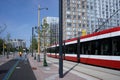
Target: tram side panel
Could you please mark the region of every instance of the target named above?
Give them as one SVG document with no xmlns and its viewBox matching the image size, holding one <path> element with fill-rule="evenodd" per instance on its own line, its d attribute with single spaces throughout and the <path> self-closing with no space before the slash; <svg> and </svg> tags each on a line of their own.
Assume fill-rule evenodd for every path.
<svg viewBox="0 0 120 80">
<path fill-rule="evenodd" d="M 96 35 L 95 33 L 92 37 L 92 33 L 89 37 L 84 38 L 84 42 L 81 42 L 80 45 L 80 62 L 83 63 L 95 65 L 105 67 L 111 68 L 120 69 L 120 48 L 119 50 L 120 46 L 120 27 L 115 28 L 111 29 L 110 29 L 99 32 Z M 72 43 L 73 44 L 65 45 L 65 59 L 68 60 L 77 62 L 77 55 L 76 53 L 77 49 L 76 45 Z M 114 33 L 118 32 L 117 33 L 117 34 Z M 54 55 L 56 54 L 52 54 Z M 54 57 L 56 56 L 52 56 Z"/>
</svg>

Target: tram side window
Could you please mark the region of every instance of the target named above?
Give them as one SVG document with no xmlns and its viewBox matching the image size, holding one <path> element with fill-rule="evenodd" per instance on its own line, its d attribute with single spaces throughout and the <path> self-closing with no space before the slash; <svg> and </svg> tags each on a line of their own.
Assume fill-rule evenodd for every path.
<svg viewBox="0 0 120 80">
<path fill-rule="evenodd" d="M 89 43 L 88 42 L 84 44 L 86 45 L 84 46 L 85 48 L 85 54 L 89 54 L 88 47 L 89 49 Z"/>
<path fill-rule="evenodd" d="M 54 53 L 55 52 L 55 48 L 51 48 L 50 51 L 50 53 Z"/>
<path fill-rule="evenodd" d="M 112 55 L 112 53 L 110 51 L 110 46 L 111 48 L 110 44 L 110 40 L 108 39 L 104 39 L 102 40 L 101 49 L 101 54 L 104 55 Z"/>
<path fill-rule="evenodd" d="M 94 42 L 85 42 L 81 44 L 81 50 L 82 54 L 94 55 L 95 53 L 94 46 Z"/>
<path fill-rule="evenodd" d="M 90 48 L 92 56 L 93 55 L 95 55 L 96 45 L 96 41 L 92 41 L 91 44 Z"/>
<path fill-rule="evenodd" d="M 67 46 L 67 53 L 71 54 L 75 54 L 77 50 L 75 49 L 77 49 L 76 46 L 77 45 L 71 45 Z"/>
<path fill-rule="evenodd" d="M 118 37 L 116 38 L 114 38 L 112 43 L 113 47 L 113 55 L 118 56 L 120 56 L 120 38 Z"/>
<path fill-rule="evenodd" d="M 84 46 L 82 42 L 80 46 L 81 46 L 81 54 L 85 54 L 84 50 Z"/>
<path fill-rule="evenodd" d="M 82 51 L 81 49 L 82 53 L 83 54 L 88 54 L 87 51 L 87 46 L 88 46 L 85 42 L 81 44 L 81 47 Z"/>
<path fill-rule="evenodd" d="M 101 51 L 100 53 L 101 49 L 100 51 L 101 44 L 101 41 L 100 40 L 96 40 L 98 41 L 95 41 L 95 55 L 101 55 Z"/>
</svg>

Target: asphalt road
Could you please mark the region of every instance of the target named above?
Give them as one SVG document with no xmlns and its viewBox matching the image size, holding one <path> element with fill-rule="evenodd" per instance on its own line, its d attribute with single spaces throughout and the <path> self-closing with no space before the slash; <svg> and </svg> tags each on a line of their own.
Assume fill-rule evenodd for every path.
<svg viewBox="0 0 120 80">
<path fill-rule="evenodd" d="M 0 66 L 0 80 L 4 80 L 3 79 L 10 69 L 17 61 L 18 60 L 11 60 L 6 63 Z"/>
<path fill-rule="evenodd" d="M 9 79 L 10 80 L 36 80 L 35 76 L 33 72 L 29 63 L 29 61 L 26 61 L 23 60 L 19 61 L 19 62 L 15 69 L 13 73 Z"/>
<path fill-rule="evenodd" d="M 11 60 L 4 64 L 0 66 L 0 80 L 36 80 L 35 76 L 30 65 L 28 60 L 24 58 L 18 58 Z"/>
</svg>

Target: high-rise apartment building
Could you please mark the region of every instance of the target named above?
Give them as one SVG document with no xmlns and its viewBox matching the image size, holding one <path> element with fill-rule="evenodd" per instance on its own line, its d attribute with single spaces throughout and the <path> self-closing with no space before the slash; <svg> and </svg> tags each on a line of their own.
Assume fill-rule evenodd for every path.
<svg viewBox="0 0 120 80">
<path fill-rule="evenodd" d="M 116 26 L 119 26 L 120 24 L 120 11 L 118 11 L 120 8 L 120 0 L 87 0 L 87 25 L 88 29 L 87 32 L 90 33 L 94 32 L 95 30 L 99 28 L 99 30 L 100 30 Z"/>
<path fill-rule="evenodd" d="M 87 23 L 87 17 L 86 10 L 87 12 L 86 8 L 86 4 L 87 6 L 86 0 L 63 0 L 63 38 L 64 40 L 79 36 L 80 36 L 81 32 L 81 30 L 86 29 Z"/>
<path fill-rule="evenodd" d="M 96 29 L 102 30 L 103 29 L 109 28 L 115 26 L 119 26 L 120 24 L 120 12 L 119 10 L 116 14 L 116 11 L 120 9 L 120 0 L 63 0 L 63 40 L 64 40 L 80 36 L 83 30 L 86 31 L 87 34 L 91 33 L 96 31 Z"/>
</svg>

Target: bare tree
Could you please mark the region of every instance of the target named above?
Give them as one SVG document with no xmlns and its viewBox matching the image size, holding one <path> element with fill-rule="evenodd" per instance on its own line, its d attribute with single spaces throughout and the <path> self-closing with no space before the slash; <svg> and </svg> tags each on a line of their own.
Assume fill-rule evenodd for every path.
<svg viewBox="0 0 120 80">
<path fill-rule="evenodd" d="M 0 26 L 0 35 L 3 31 L 4 32 L 7 27 L 7 25 L 5 23 L 4 26 Z"/>
<path fill-rule="evenodd" d="M 10 49 L 12 46 L 10 42 L 10 38 L 11 36 L 9 32 L 6 37 L 7 38 L 6 42 L 7 40 L 7 58 L 9 58 Z"/>
</svg>

